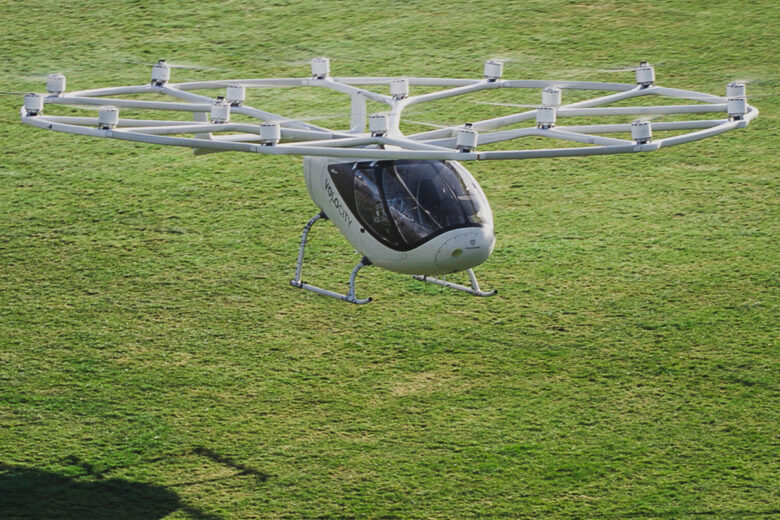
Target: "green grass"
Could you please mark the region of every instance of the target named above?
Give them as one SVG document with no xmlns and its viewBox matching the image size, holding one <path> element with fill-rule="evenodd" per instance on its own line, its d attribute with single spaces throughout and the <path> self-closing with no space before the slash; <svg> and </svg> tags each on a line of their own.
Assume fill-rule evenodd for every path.
<svg viewBox="0 0 780 520">
<path fill-rule="evenodd" d="M 470 298 L 373 268 L 360 275 L 358 294 L 376 297 L 369 306 L 353 306 L 289 288 L 301 227 L 317 211 L 305 192 L 300 159 L 229 153 L 194 157 L 188 151 L 44 132 L 19 123 L 20 95 L 0 97 L 0 518 L 766 518 L 780 515 L 778 436 L 778 260 L 780 253 L 778 158 L 778 12 L 775 2 L 573 2 L 560 0 L 482 3 L 247 2 L 2 2 L 1 91 L 43 90 L 41 73 L 64 72 L 70 89 L 146 82 L 150 67 L 132 62 L 165 59 L 214 67 L 216 71 L 174 70 L 174 79 L 306 75 L 311 56 L 331 56 L 334 74 L 478 77 L 485 58 L 506 57 L 505 77 L 631 81 L 631 74 L 595 70 L 651 60 L 660 84 L 718 93 L 734 78 L 751 79 L 748 90 L 762 114 L 748 129 L 647 155 L 468 164 L 491 200 L 497 227 L 497 249 L 477 273 L 484 287 L 501 290 L 494 299 Z M 305 278 L 341 288 L 358 257 L 332 226 L 315 228 Z M 290 102 L 296 116 L 305 114 L 310 98 Z M 461 107 L 435 112 L 457 123 Z M 342 108 L 317 104 L 315 116 Z"/>
</svg>

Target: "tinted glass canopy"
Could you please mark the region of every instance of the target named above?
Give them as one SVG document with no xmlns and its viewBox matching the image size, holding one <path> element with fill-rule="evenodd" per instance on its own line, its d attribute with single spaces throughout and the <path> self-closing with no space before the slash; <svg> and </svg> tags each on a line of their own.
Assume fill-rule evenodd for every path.
<svg viewBox="0 0 780 520">
<path fill-rule="evenodd" d="M 334 184 L 345 202 L 367 231 L 384 244 L 396 250 L 410 250 L 443 232 L 458 228 L 490 225 L 491 216 L 483 194 L 471 176 L 459 164 L 449 161 L 430 161 L 398 160 L 332 164 L 328 169 Z"/>
</svg>

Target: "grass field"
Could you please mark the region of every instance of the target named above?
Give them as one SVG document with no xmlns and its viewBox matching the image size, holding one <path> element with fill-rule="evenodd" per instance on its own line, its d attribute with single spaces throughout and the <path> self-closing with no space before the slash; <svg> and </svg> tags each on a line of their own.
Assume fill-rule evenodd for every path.
<svg viewBox="0 0 780 520">
<path fill-rule="evenodd" d="M 645 59 L 657 64 L 658 84 L 721 94 L 730 80 L 745 79 L 762 116 L 746 129 L 652 154 L 468 164 L 492 203 L 497 228 L 497 251 L 476 271 L 484 287 L 500 289 L 498 297 L 479 300 L 376 269 L 365 269 L 357 291 L 376 300 L 361 308 L 290 288 L 300 229 L 317 210 L 306 195 L 300 159 L 231 153 L 194 157 L 189 151 L 44 132 L 19 123 L 20 95 L 0 97 L 0 519 L 468 518 L 767 518 L 780 516 L 780 435 L 778 407 L 778 260 L 780 256 L 778 122 L 780 11 L 774 1 L 528 2 L 189 2 L 184 1 L 1 2 L 0 91 L 43 91 L 45 73 L 64 72 L 70 90 L 145 82 L 157 57 L 216 70 L 174 70 L 174 79 L 305 76 L 312 56 L 330 56 L 334 74 L 478 77 L 485 58 L 505 58 L 505 78 L 633 81 L 633 73 L 605 71 Z M 341 288 L 358 257 L 330 224 L 314 231 L 305 279 Z M 297 116 L 325 114 L 342 108 L 307 98 L 278 100 Z M 461 122 L 463 107 L 438 108 L 438 122 Z"/>
</svg>

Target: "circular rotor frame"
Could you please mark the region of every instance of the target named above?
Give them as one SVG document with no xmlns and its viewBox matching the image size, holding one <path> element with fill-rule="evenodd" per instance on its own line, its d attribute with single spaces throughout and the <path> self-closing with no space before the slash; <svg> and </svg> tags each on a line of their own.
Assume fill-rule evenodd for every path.
<svg viewBox="0 0 780 520">
<path fill-rule="evenodd" d="M 740 97 L 727 97 L 655 85 L 655 73 L 647 63 L 636 69 L 636 84 L 571 81 L 506 80 L 500 78 L 501 68 L 492 60 L 487 63 L 483 79 L 367 77 L 329 77 L 329 64 L 314 59 L 311 77 L 248 79 L 168 83 L 169 71 L 163 61 L 154 66 L 150 84 L 102 88 L 73 92 L 52 92 L 48 95 L 28 94 L 20 113 L 23 122 L 40 128 L 82 135 L 193 148 L 198 153 L 237 151 L 275 155 L 326 156 L 373 160 L 417 159 L 422 160 L 500 160 L 647 152 L 710 137 L 730 130 L 747 126 L 759 111 L 745 101 L 743 85 Z M 407 135 L 400 131 L 401 115 L 409 106 L 494 89 L 533 89 L 542 91 L 543 105 L 494 118 Z M 350 97 L 350 128 L 335 130 L 307 123 L 244 104 L 242 100 L 230 99 L 246 89 L 290 88 L 295 87 L 317 87 L 341 93 Z M 722 118 L 650 122 L 555 125 L 562 118 L 613 118 L 617 116 L 647 116 L 720 113 Z M 478 151 L 479 146 L 512 141 L 527 137 L 543 137 L 568 144 L 563 147 Z M 193 121 L 118 118 L 117 109 L 191 112 Z M 43 105 L 63 105 L 100 111 L 98 117 L 43 115 Z M 608 106 L 618 102 L 647 96 L 660 96 L 694 103 L 647 106 Z M 607 91 L 612 93 L 561 105 L 561 92 L 572 91 Z M 176 101 L 153 101 L 118 97 L 132 94 L 163 94 Z M 366 111 L 367 99 L 388 106 L 386 114 L 368 116 Z M 228 100 L 200 95 L 197 90 L 228 89 Z M 230 122 L 230 113 L 256 118 L 257 124 Z M 410 96 L 409 87 L 439 87 L 438 91 Z M 390 96 L 362 87 L 389 86 Z M 653 140 L 652 132 L 673 131 L 675 135 Z M 609 136 L 631 133 L 630 139 Z M 517 126 L 535 121 L 536 125 Z M 729 93 L 736 88 L 731 83 Z"/>
</svg>

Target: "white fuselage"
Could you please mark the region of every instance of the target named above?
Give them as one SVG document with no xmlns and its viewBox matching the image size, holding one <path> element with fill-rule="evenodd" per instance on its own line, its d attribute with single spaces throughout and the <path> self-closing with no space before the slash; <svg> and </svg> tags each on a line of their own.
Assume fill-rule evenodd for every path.
<svg viewBox="0 0 780 520">
<path fill-rule="evenodd" d="M 391 271 L 406 274 L 434 276 L 463 271 L 483 263 L 492 253 L 495 243 L 492 215 L 486 199 L 479 186 L 467 170 L 453 161 L 461 177 L 467 181 L 471 192 L 470 196 L 479 199 L 481 220 L 479 224 L 458 227 L 431 234 L 430 238 L 411 248 L 395 248 L 383 243 L 367 229 L 362 220 L 354 212 L 355 203 L 345 201 L 345 197 L 350 196 L 338 190 L 329 171 L 329 165 L 350 162 L 342 158 L 315 157 L 304 157 L 305 181 L 312 200 L 336 226 L 356 250 L 376 265 Z"/>
</svg>

